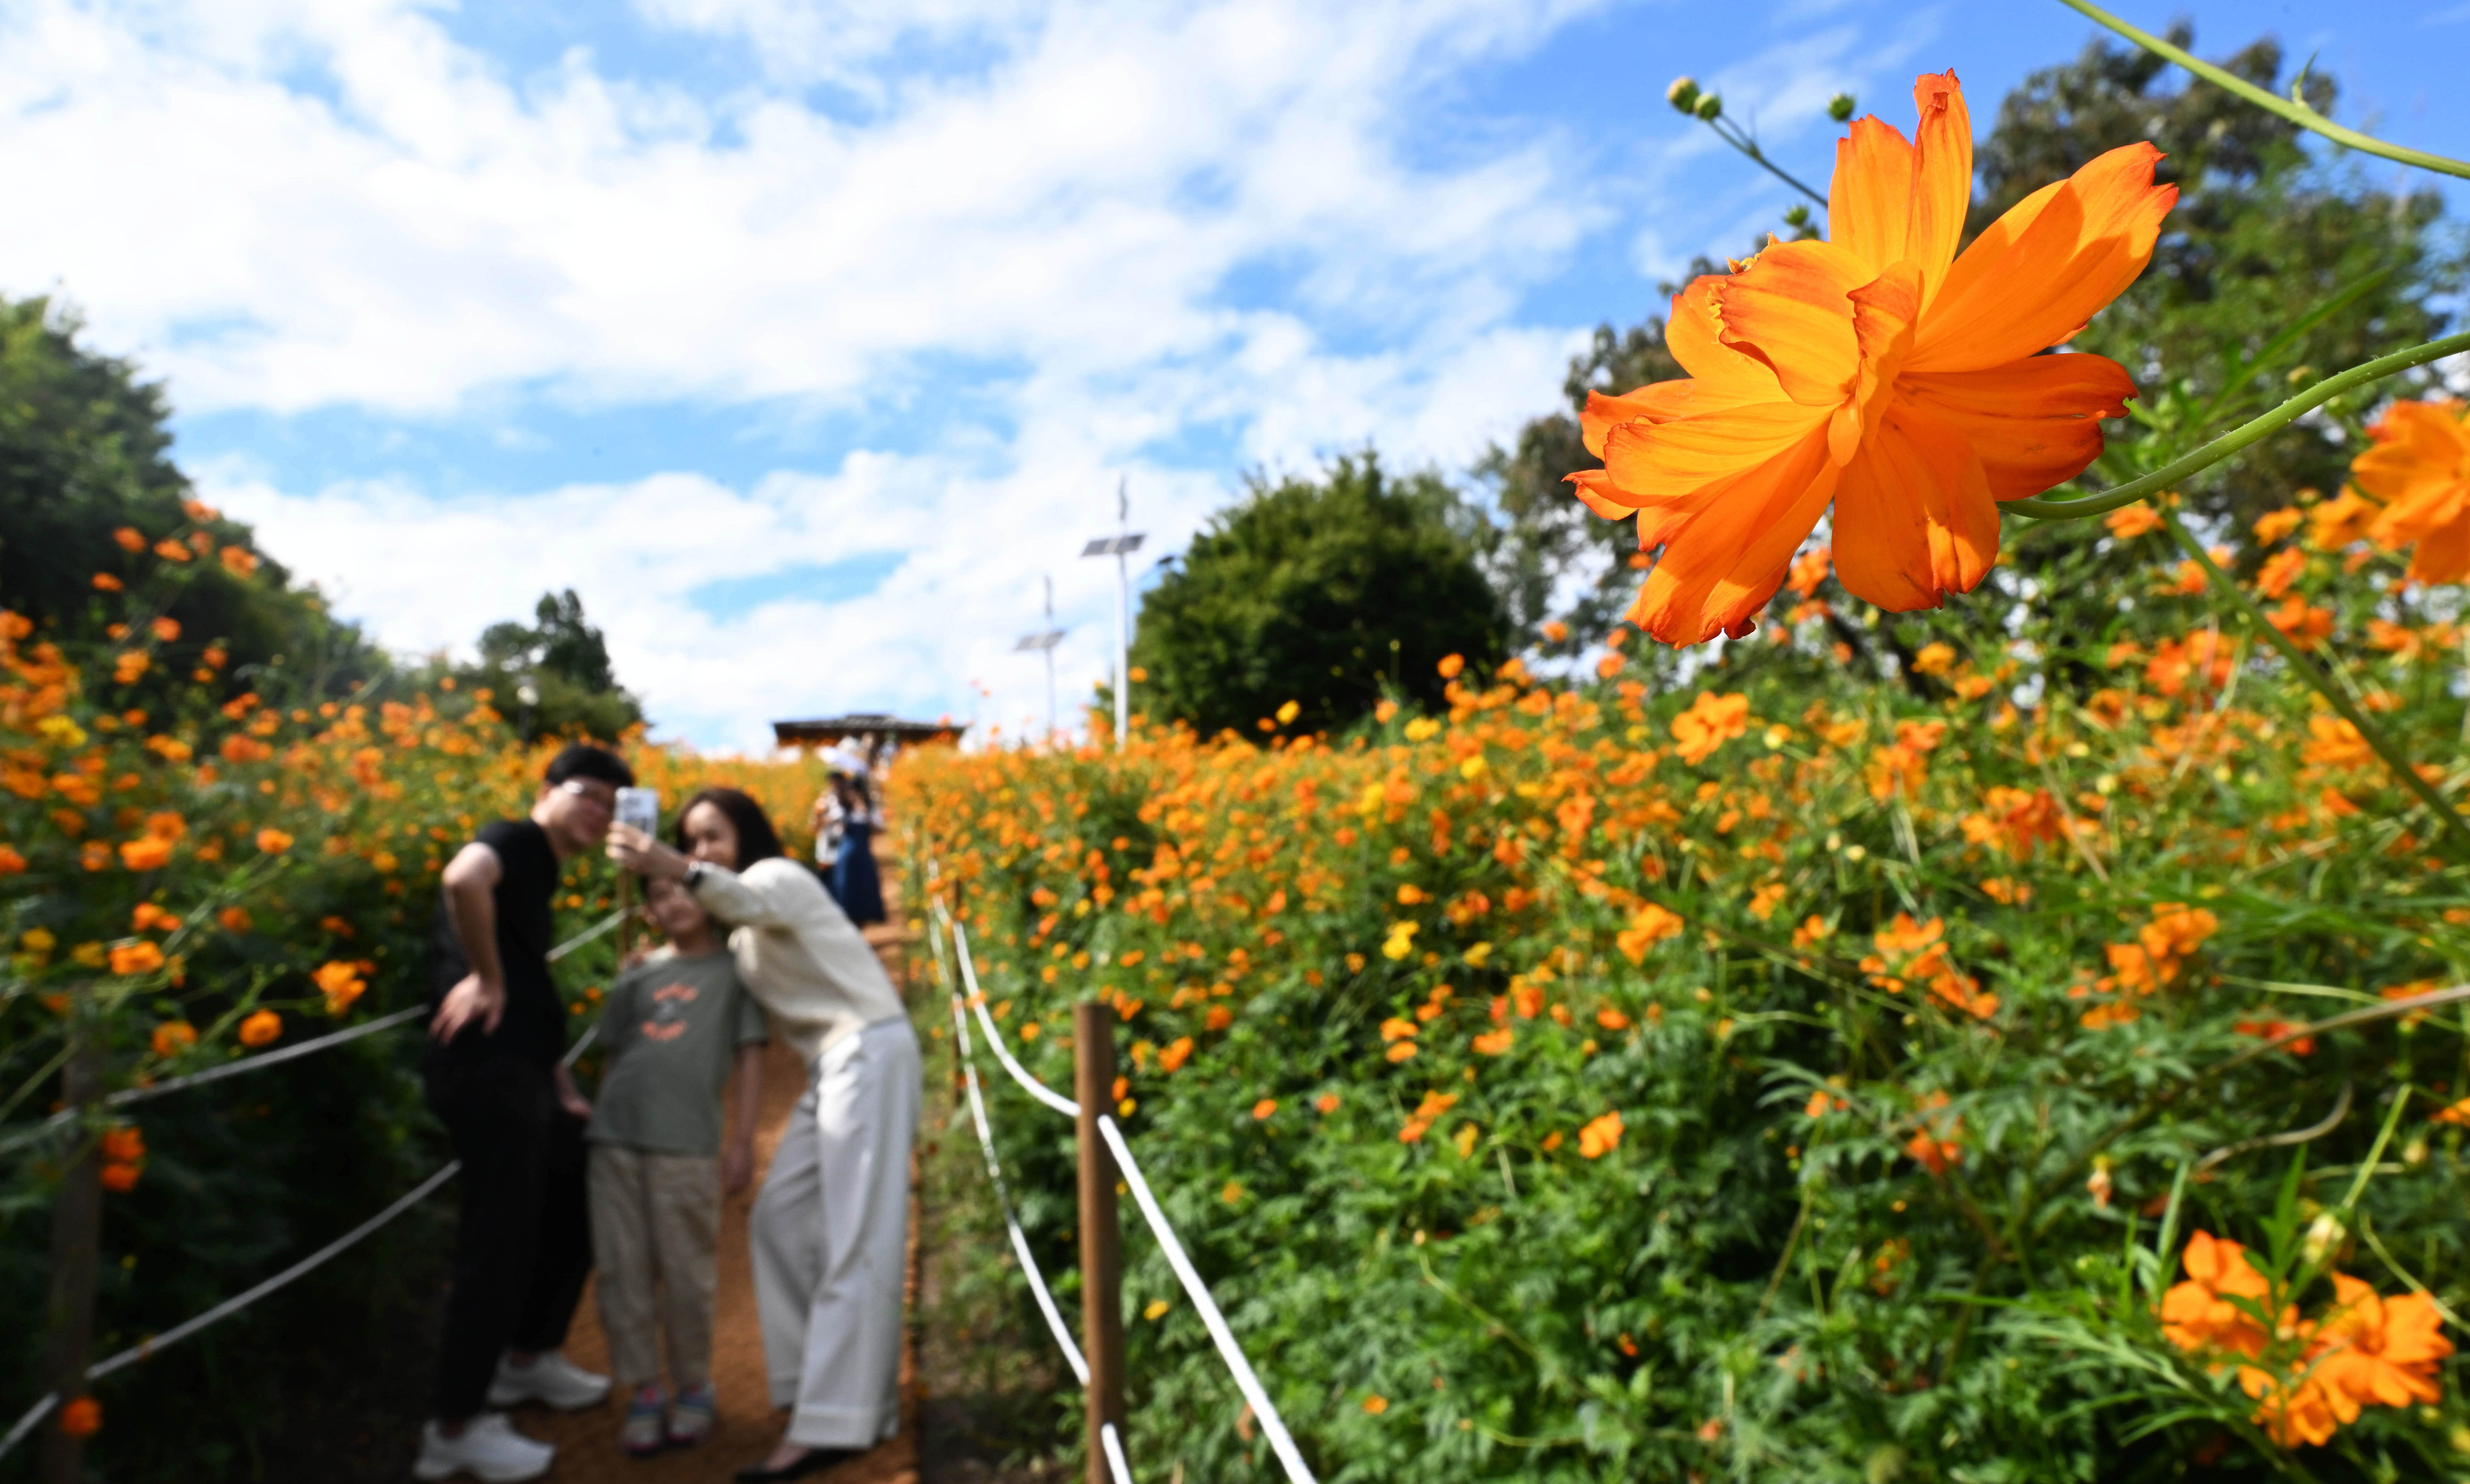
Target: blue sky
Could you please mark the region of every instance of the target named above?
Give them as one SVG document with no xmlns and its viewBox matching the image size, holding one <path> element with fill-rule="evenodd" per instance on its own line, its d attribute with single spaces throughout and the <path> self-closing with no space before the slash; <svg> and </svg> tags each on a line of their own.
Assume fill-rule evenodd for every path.
<svg viewBox="0 0 2470 1484">
<path fill-rule="evenodd" d="M 1423 0 L 1419 3 L 648 0 L 590 6 L 347 0 L 21 0 L 0 7 L 0 179 L 15 201 L 46 201 L 0 241 L 0 290 L 62 292 L 105 349 L 135 356 L 170 384 L 182 459 L 205 490 L 394 648 L 461 647 L 549 588 L 577 588 L 663 730 L 719 750 L 763 746 L 770 718 L 862 708 L 968 716 L 1016 731 L 1043 711 L 1042 671 L 1011 641 L 1037 624 L 1040 577 L 1055 577 L 1066 697 L 1104 673 L 1111 642 L 1110 565 L 1076 559 L 1126 478 L 1153 553 L 1176 547 L 1256 469 L 1293 470 L 1357 447 L 1455 473 L 1555 399 L 1564 361 L 1596 322 L 1635 323 L 1693 253 L 1741 251 L 1791 199 L 1661 102 L 1677 73 L 1713 84 L 1788 168 L 1823 180 L 1834 133 L 1821 108 L 1837 88 L 1903 127 L 1915 72 L 1955 67 L 1984 130 L 2009 86 L 2085 45 L 2091 26 L 2051 0 L 1915 6 L 1866 0 L 1716 5 L 1664 0 Z M 2270 31 L 2342 85 L 2340 118 L 2419 147 L 2470 155 L 2470 102 L 2450 73 L 2470 51 L 2470 2 L 2130 5 L 2142 25 L 2190 15 L 2208 55 Z"/>
</svg>

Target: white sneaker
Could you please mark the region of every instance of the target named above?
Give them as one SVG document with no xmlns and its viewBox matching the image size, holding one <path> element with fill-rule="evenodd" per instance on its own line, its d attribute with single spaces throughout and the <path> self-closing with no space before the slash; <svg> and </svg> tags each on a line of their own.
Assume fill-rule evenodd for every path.
<svg viewBox="0 0 2470 1484">
<path fill-rule="evenodd" d="M 443 1480 L 459 1472 L 468 1472 L 486 1484 L 506 1484 L 535 1478 L 548 1472 L 555 1454 L 554 1447 L 518 1434 L 502 1413 L 484 1413 L 472 1419 L 458 1437 L 446 1437 L 433 1420 L 424 1426 L 420 1452 L 413 1471 L 415 1477 L 425 1481 Z"/>
<path fill-rule="evenodd" d="M 506 1407 L 535 1400 L 557 1410 L 575 1410 L 598 1405 L 606 1400 L 611 1388 L 611 1379 L 580 1369 L 557 1351 L 538 1356 L 530 1366 L 518 1367 L 502 1356 L 486 1398 L 491 1406 Z"/>
</svg>

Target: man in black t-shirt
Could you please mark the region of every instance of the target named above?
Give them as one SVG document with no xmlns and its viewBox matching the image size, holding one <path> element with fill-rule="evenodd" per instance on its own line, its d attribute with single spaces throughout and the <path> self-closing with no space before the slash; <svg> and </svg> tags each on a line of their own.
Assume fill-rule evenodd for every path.
<svg viewBox="0 0 2470 1484">
<path fill-rule="evenodd" d="M 447 1127 L 461 1167 L 461 1206 L 432 1407 L 413 1472 L 426 1481 L 466 1471 L 492 1484 L 536 1477 L 549 1468 L 554 1449 L 515 1432 L 500 1408 L 533 1399 L 563 1409 L 599 1404 L 609 1380 L 577 1368 L 558 1352 L 592 1267 L 581 1133 L 591 1112 L 563 1065 L 567 1017 L 548 970 L 553 897 L 563 858 L 598 846 L 610 825 L 617 788 L 633 784 L 633 774 L 618 755 L 576 744 L 554 757 L 528 818 L 489 823 L 449 862 L 443 875 L 433 960 L 431 1037 L 422 1070 L 429 1104 Z"/>
</svg>

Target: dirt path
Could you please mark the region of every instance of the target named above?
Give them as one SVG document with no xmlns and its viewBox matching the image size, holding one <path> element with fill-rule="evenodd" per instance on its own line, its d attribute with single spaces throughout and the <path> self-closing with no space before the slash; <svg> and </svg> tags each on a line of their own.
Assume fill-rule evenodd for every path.
<svg viewBox="0 0 2470 1484">
<path fill-rule="evenodd" d="M 787 1414 L 771 1409 L 751 1273 L 747 1224 L 751 1206 L 793 1107 L 804 1091 L 804 1070 L 793 1052 L 775 1042 L 766 1056 L 757 1146 L 758 1176 L 752 1189 L 723 1204 L 712 1372 L 720 1407 L 715 1432 L 702 1446 L 639 1461 L 624 1454 L 616 1442 L 624 1399 L 614 1397 L 606 1407 L 562 1415 L 528 1405 L 515 1414 L 519 1429 L 558 1447 L 558 1459 L 548 1478 L 566 1484 L 622 1479 L 629 1484 L 703 1484 L 730 1479 L 736 1469 L 760 1459 L 781 1437 Z M 902 1421 L 898 1434 L 864 1458 L 814 1478 L 824 1484 L 919 1484 L 918 1412 L 914 1380 L 920 1217 L 913 1198 L 908 1284 L 912 1323 L 901 1364 Z M 566 1347 L 567 1355 L 585 1368 L 605 1373 L 608 1354 L 593 1296 L 588 1290 Z M 909 992 L 899 934 L 887 926 L 868 933 L 905 992 Z M 886 897 L 893 895 L 895 873 L 886 872 Z"/>
</svg>

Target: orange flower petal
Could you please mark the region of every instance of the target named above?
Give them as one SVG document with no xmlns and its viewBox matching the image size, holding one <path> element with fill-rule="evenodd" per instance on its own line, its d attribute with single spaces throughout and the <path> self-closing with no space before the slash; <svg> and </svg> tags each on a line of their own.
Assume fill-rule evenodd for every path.
<svg viewBox="0 0 2470 1484">
<path fill-rule="evenodd" d="M 1580 420 L 1582 440 L 1589 452 L 1602 458 L 1605 439 L 1613 426 L 1635 421 L 1665 422 L 1759 402 L 1774 402 L 1779 395 L 1772 377 L 1759 368 L 1764 385 L 1686 379 L 1649 384 L 1617 397 L 1591 391 Z"/>
<path fill-rule="evenodd" d="M 2134 280 L 2149 260 L 2161 220 L 2177 199 L 2177 188 L 2152 184 L 2153 166 L 2163 156 L 2147 142 L 2108 151 L 2068 178 L 2033 194 L 1995 221 L 1955 261 L 1923 318 L 1908 372 L 1982 370 L 2018 359 L 2066 340 Z"/>
<path fill-rule="evenodd" d="M 1847 295 L 1875 276 L 1862 259 L 1841 247 L 1818 240 L 1770 244 L 1746 269 L 1723 281 L 1715 294 L 1721 324 L 1721 341 L 1769 366 L 1785 395 L 1806 406 L 1834 407 L 1852 391 L 1860 361 Z"/>
<path fill-rule="evenodd" d="M 1891 379 L 1912 347 L 1915 321 L 1922 305 L 1922 275 L 1918 264 L 1901 259 L 1872 281 L 1848 293 L 1860 362 L 1857 399 L 1839 407 L 1829 429 L 1831 456 L 1840 465 L 1852 457 L 1863 435 L 1874 429 L 1886 406 L 1878 395 L 1883 381 Z"/>
<path fill-rule="evenodd" d="M 1798 445 L 1825 421 L 1826 411 L 1776 400 L 1659 424 L 1633 422 L 1617 425 L 1606 437 L 1605 472 L 1621 503 L 1631 508 L 1689 506 L 1694 512 L 1702 493 L 1760 465 Z"/>
<path fill-rule="evenodd" d="M 1994 499 L 2008 499 L 2037 495 L 2079 475 L 2103 450 L 2103 433 L 2097 419 L 2125 415 L 2124 400 L 2135 390 L 2123 366 L 2095 354 L 2033 357 L 1976 372 L 1907 374 L 1899 381 L 1898 393 L 1965 438 L 1982 461 Z"/>
<path fill-rule="evenodd" d="M 1829 192 L 1828 223 L 1829 240 L 1859 258 L 1875 272 L 1905 257 L 1914 172 L 1914 148 L 1899 130 L 1876 116 L 1865 116 L 1852 122 L 1849 135 L 1837 143 L 1835 170 Z"/>
<path fill-rule="evenodd" d="M 1952 429 L 1914 406 L 1899 403 L 1890 406 L 1879 427 L 1844 470 L 1835 499 L 1834 553 L 1837 578 L 1847 590 L 1891 612 L 1939 606 L 1947 591 L 1969 591 L 1996 560 L 1999 519 L 1982 462 Z"/>
<path fill-rule="evenodd" d="M 1667 644 L 1695 644 L 1723 632 L 1737 637 L 1748 632 L 1751 619 L 1782 585 L 1791 560 L 1833 495 L 1837 471 L 1828 461 L 1824 430 L 1814 421 L 1799 442 L 1709 489 L 1691 511 L 1641 512 L 1642 538 L 1653 527 L 1665 544 L 1664 553 L 1626 617 Z"/>
<path fill-rule="evenodd" d="M 1638 505 L 1622 499 L 1609 473 L 1601 470 L 1576 472 L 1565 476 L 1566 481 L 1574 486 L 1577 497 L 1597 516 L 1614 520 L 1625 519 L 1636 512 Z"/>
<path fill-rule="evenodd" d="M 2395 403 L 2370 430 L 2373 441 L 2353 464 L 2354 482 L 2365 493 L 2385 501 L 2405 500 L 2458 482 L 2464 458 L 2470 458 L 2470 424 L 2464 424 L 2465 409 L 2459 402 L 2446 400 L 2435 402 Z"/>
<path fill-rule="evenodd" d="M 1723 275 L 1704 275 L 1692 281 L 1672 300 L 1672 312 L 1666 328 L 1666 347 L 1694 381 L 1721 390 L 1723 395 L 1744 401 L 1772 400 L 1782 394 L 1773 372 L 1760 361 L 1722 342 L 1722 324 L 1718 306 L 1720 291 L 1731 280 Z"/>
<path fill-rule="evenodd" d="M 1915 161 L 1905 249 L 1901 255 L 1916 262 L 1922 270 L 1922 302 L 1927 303 L 1945 281 L 1955 259 L 1970 203 L 1973 164 L 1971 127 L 1957 77 L 1951 69 L 1943 75 L 1923 75 L 1916 80 L 1914 98 L 1919 120 L 1915 135 Z"/>
<path fill-rule="evenodd" d="M 2423 582 L 2452 582 L 2470 575 L 2470 421 L 2461 403 L 2447 401 L 2396 403 L 2369 430 L 2375 442 L 2352 464 L 2354 477 L 2360 489 L 2388 503 L 2374 518 L 2368 533 L 2378 545 L 2392 550 L 2417 541 L 2409 575 Z"/>
</svg>

